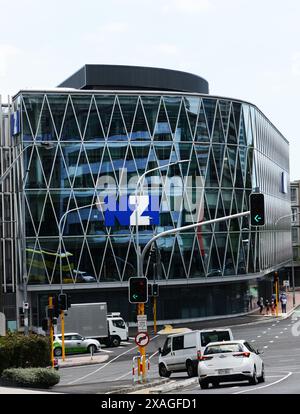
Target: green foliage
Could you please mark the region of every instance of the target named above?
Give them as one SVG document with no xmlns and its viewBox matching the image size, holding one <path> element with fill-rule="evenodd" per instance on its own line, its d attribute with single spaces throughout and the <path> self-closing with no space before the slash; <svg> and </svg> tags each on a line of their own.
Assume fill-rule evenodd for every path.
<svg viewBox="0 0 300 414">
<path fill-rule="evenodd" d="M 10 333 L 0 338 L 0 376 L 4 369 L 9 368 L 45 367 L 51 365 L 50 356 L 50 343 L 49 338 L 40 335 L 32 334 L 25 336 L 19 333 Z"/>
<path fill-rule="evenodd" d="M 60 377 L 58 373 L 54 369 L 46 368 L 11 368 L 3 371 L 1 378 L 1 383 L 5 385 L 12 386 L 16 386 L 38 388 L 48 388 L 55 385 L 60 382 Z"/>
</svg>

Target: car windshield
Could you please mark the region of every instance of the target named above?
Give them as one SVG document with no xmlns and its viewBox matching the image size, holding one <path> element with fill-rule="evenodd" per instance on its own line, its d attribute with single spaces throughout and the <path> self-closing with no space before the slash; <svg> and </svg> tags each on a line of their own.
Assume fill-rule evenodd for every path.
<svg viewBox="0 0 300 414">
<path fill-rule="evenodd" d="M 230 343 L 232 344 L 225 344 L 213 345 L 207 346 L 207 347 L 204 352 L 204 355 L 214 354 L 223 353 L 242 352 L 243 352 L 243 345 L 241 344 L 236 343 L 234 344 Z"/>
<path fill-rule="evenodd" d="M 227 341 L 231 339 L 230 336 L 229 331 L 210 331 L 206 332 L 202 332 L 201 335 L 201 342 L 202 346 L 206 346 L 207 345 L 211 342 Z"/>
<path fill-rule="evenodd" d="M 125 329 L 125 323 L 123 319 L 116 319 L 112 321 L 113 325 L 114 326 L 120 328 Z"/>
</svg>

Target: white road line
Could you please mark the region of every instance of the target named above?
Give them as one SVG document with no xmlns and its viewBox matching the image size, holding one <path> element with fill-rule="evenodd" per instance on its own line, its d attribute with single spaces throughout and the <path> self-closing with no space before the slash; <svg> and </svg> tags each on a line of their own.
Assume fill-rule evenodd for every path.
<svg viewBox="0 0 300 414">
<path fill-rule="evenodd" d="M 274 327 L 276 325 L 274 324 L 271 326 Z"/>
<path fill-rule="evenodd" d="M 292 372 L 289 372 L 288 374 L 279 380 L 276 381 L 270 384 L 265 385 L 260 387 L 257 387 L 246 390 L 239 391 L 234 393 L 235 394 L 239 394 L 254 391 L 272 386 L 277 384 L 283 381 L 288 378 L 288 377 L 292 375 Z"/>
<path fill-rule="evenodd" d="M 280 338 L 278 337 L 280 336 L 275 336 L 276 339 Z"/>
<path fill-rule="evenodd" d="M 257 338 L 261 338 L 260 334 L 258 337 L 257 335 Z"/>
<path fill-rule="evenodd" d="M 272 343 L 275 341 L 271 340 L 268 342 Z"/>
<path fill-rule="evenodd" d="M 266 331 L 264 331 L 263 334 L 266 334 Z"/>
<path fill-rule="evenodd" d="M 267 347 L 269 346 L 264 346 L 265 349 L 269 348 Z"/>
<path fill-rule="evenodd" d="M 250 341 L 253 343 L 256 341 L 254 340 Z"/>
<path fill-rule="evenodd" d="M 117 381 L 118 381 L 131 374 L 132 374 L 132 370 L 130 370 L 130 371 L 125 374 L 124 374 L 116 379 L 114 380 Z M 153 357 L 157 354 L 158 354 L 158 351 L 156 351 L 156 352 L 152 354 L 149 358 L 150 359 Z"/>
<path fill-rule="evenodd" d="M 67 384 L 67 385 L 71 385 L 92 375 L 103 369 L 111 363 L 113 362 L 122 356 L 132 351 L 137 348 L 138 348 L 138 346 L 134 346 L 136 347 L 131 348 L 125 352 L 117 356 L 105 364 L 94 371 L 82 377 L 78 378 L 75 380 Z M 156 336 L 150 339 L 150 341 L 154 339 L 160 335 L 156 335 Z"/>
<path fill-rule="evenodd" d="M 279 333 L 282 334 L 283 334 L 283 330 L 282 332 Z"/>
</svg>

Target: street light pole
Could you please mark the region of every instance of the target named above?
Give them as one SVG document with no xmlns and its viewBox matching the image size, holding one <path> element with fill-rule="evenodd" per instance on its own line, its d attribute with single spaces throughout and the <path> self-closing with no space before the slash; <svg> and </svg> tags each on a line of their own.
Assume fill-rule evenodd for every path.
<svg viewBox="0 0 300 414">
<path fill-rule="evenodd" d="M 29 313 L 28 300 L 27 287 L 28 279 L 26 265 L 26 253 L 25 230 L 25 210 L 24 189 L 24 185 L 26 177 L 27 171 L 22 175 L 22 191 L 23 195 L 21 200 L 22 212 L 18 208 L 19 214 L 19 224 L 21 244 L 22 264 L 22 269 L 23 277 L 22 275 L 23 287 L 23 300 L 24 322 L 24 333 L 27 337 L 29 333 Z M 4 181 L 8 176 L 13 168 L 21 158 L 25 152 L 31 145 L 29 143 L 26 147 L 25 145 L 20 152 L 6 170 L 0 177 L 0 186 Z M 48 149 L 54 145 L 48 142 L 39 142 L 36 146 L 43 146 Z"/>
<path fill-rule="evenodd" d="M 202 226 L 216 223 L 231 219 L 233 219 L 241 217 L 250 215 L 250 210 L 245 212 L 214 219 L 212 220 L 204 221 L 176 228 L 164 231 L 156 235 L 148 241 L 143 250 L 140 259 L 142 272 L 141 276 L 144 276 L 143 271 L 143 264 L 145 257 L 145 255 L 148 250 L 153 242 L 157 240 L 158 238 L 188 230 L 194 228 Z"/>
<path fill-rule="evenodd" d="M 137 276 L 141 275 L 143 273 L 140 267 L 140 254 L 141 254 L 140 250 L 139 239 L 138 218 L 138 206 L 137 193 L 139 189 L 140 191 L 140 198 L 141 196 L 143 185 L 143 181 L 146 175 L 152 172 L 163 169 L 170 166 L 175 165 L 176 165 L 190 161 L 191 160 L 178 160 L 178 161 L 167 164 L 148 170 L 140 176 L 137 182 L 137 184 L 135 192 L 135 201 L 136 205 L 135 216 L 136 236 L 137 254 Z"/>
<path fill-rule="evenodd" d="M 160 166 L 154 168 L 146 171 L 138 179 L 136 188 L 135 193 L 135 215 L 136 237 L 137 259 L 137 276 L 143 275 L 143 269 L 141 269 L 141 261 L 140 263 L 141 252 L 139 242 L 138 216 L 139 211 L 138 210 L 138 204 L 137 193 L 140 188 L 140 199 L 141 195 L 143 186 L 143 181 L 146 175 L 152 172 L 154 172 L 162 169 L 172 165 L 176 165 L 182 163 L 190 161 L 188 160 L 178 160 L 178 161 L 170 163 Z M 139 351 L 142 358 L 142 372 L 143 382 L 147 381 L 146 380 L 146 347 L 139 347 Z M 144 303 L 139 303 L 137 311 L 138 315 L 145 315 L 145 307 Z"/>
<path fill-rule="evenodd" d="M 60 275 L 61 295 L 63 292 L 63 288 L 62 269 L 62 251 L 61 253 L 62 247 L 62 232 L 61 225 L 63 220 L 69 213 L 83 209 L 91 207 L 95 205 L 105 204 L 103 203 L 98 201 L 91 204 L 71 209 L 66 211 L 61 217 L 58 224 L 59 236 L 59 248 L 60 270 Z M 65 354 L 64 333 L 64 312 L 65 311 L 61 310 L 61 323 L 62 345 L 62 359 L 64 362 L 65 358 Z"/>
</svg>

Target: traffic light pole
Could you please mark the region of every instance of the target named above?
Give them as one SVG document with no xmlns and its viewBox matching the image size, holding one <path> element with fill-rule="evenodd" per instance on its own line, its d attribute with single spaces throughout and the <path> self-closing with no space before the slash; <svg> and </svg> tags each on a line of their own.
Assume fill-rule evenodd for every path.
<svg viewBox="0 0 300 414">
<path fill-rule="evenodd" d="M 61 327 L 62 343 L 62 360 L 65 361 L 65 340 L 64 336 L 65 334 L 64 317 L 64 310 L 62 310 L 60 311 Z"/>
<path fill-rule="evenodd" d="M 239 213 L 232 215 L 226 216 L 219 218 L 207 221 L 204 221 L 185 226 L 172 229 L 162 232 L 156 235 L 148 241 L 148 242 L 145 246 L 141 254 L 140 262 L 141 264 L 141 276 L 145 276 L 144 274 L 143 265 L 145 257 L 146 254 L 152 243 L 158 239 L 158 238 L 188 230 L 194 228 L 216 223 L 228 220 L 242 217 L 250 215 L 250 211 L 246 211 L 248 212 Z"/>
<path fill-rule="evenodd" d="M 139 346 L 139 352 L 141 357 L 142 365 L 142 382 L 145 383 L 147 378 L 146 375 L 146 347 L 142 346 Z M 138 315 L 144 315 L 145 313 L 145 307 L 144 303 L 139 303 L 138 306 L 138 312 L 137 310 Z M 139 368 L 140 370 L 140 367 Z"/>
<path fill-rule="evenodd" d="M 53 343 L 54 335 L 53 316 L 53 299 L 51 295 L 48 299 L 48 309 L 52 310 L 51 311 L 52 317 L 49 318 L 50 334 L 50 344 L 51 348 L 50 352 L 51 364 L 52 368 L 54 368 L 54 350 Z"/>
</svg>

